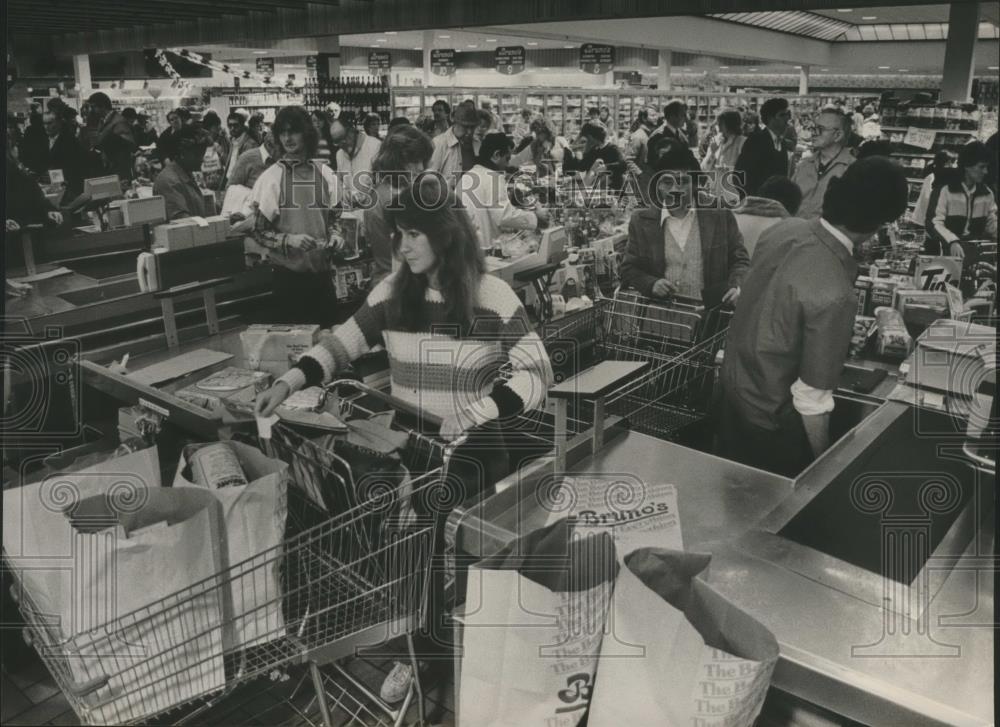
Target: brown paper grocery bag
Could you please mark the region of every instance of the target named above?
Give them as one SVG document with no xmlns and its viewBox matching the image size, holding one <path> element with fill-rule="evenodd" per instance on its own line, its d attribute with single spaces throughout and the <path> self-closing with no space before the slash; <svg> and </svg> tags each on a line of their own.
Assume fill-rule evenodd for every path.
<svg viewBox="0 0 1000 727">
<path fill-rule="evenodd" d="M 243 443 L 230 441 L 249 484 L 245 486 L 225 487 L 208 491 L 221 504 L 225 536 L 223 542 L 224 583 L 230 594 L 229 612 L 232 619 L 226 623 L 225 636 L 226 649 L 252 647 L 280 638 L 285 635 L 280 578 L 287 510 L 287 491 L 289 472 L 287 464 L 268 457 L 259 450 Z M 188 478 L 188 459 L 196 445 L 183 450 L 173 484 L 175 488 L 189 487 L 204 490 Z"/>
<path fill-rule="evenodd" d="M 458 723 L 486 727 L 574 727 L 584 717 L 589 701 L 616 567 L 613 540 L 606 532 L 575 539 L 565 519 L 518 540 L 469 569 L 462 659 Z"/>
<path fill-rule="evenodd" d="M 778 657 L 778 644 L 770 631 L 696 577 L 708 564 L 710 556 L 647 547 L 629 554 L 617 578 L 609 620 L 609 632 L 604 637 L 587 727 L 692 727 L 750 727 L 759 713 Z M 644 649 L 642 655 L 623 655 L 622 644 Z"/>
</svg>

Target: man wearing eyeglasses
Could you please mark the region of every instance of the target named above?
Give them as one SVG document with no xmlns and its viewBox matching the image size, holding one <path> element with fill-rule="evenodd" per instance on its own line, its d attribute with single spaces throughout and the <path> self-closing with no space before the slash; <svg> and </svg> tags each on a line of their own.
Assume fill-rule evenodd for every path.
<svg viewBox="0 0 1000 727">
<path fill-rule="evenodd" d="M 453 188 L 456 184 L 459 176 L 471 169 L 475 162 L 475 154 L 473 148 L 473 135 L 479 123 L 479 119 L 474 106 L 471 102 L 464 102 L 455 107 L 452 117 L 452 125 L 445 133 L 435 136 L 433 140 L 434 151 L 428 169 L 440 173 Z"/>
<path fill-rule="evenodd" d="M 812 156 L 805 158 L 797 165 L 793 179 L 802 191 L 802 202 L 797 216 L 807 220 L 821 216 L 824 196 L 830 179 L 842 176 L 850 165 L 854 162 L 854 157 L 847 146 L 852 127 L 852 119 L 835 107 L 829 107 L 821 111 L 818 117 L 812 142 L 813 150 Z"/>
</svg>

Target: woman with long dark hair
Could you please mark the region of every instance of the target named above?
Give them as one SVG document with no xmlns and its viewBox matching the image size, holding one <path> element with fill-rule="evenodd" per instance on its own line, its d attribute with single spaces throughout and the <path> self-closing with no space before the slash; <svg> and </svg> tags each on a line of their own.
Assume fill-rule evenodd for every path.
<svg viewBox="0 0 1000 727">
<path fill-rule="evenodd" d="M 395 226 L 394 247 L 402 266 L 375 287 L 355 315 L 301 357 L 297 364 L 257 399 L 257 415 L 268 416 L 296 389 L 329 381 L 378 343 L 388 351 L 392 395 L 441 418 L 440 436 L 450 441 L 467 432 L 470 440 L 453 455 L 443 492 L 422 492 L 414 496 L 414 509 L 436 520 L 435 558 L 443 558 L 443 533 L 449 507 L 437 503 L 459 504 L 489 494 L 496 482 L 510 472 L 501 421 L 541 406 L 553 377 L 549 359 L 515 292 L 499 278 L 485 273 L 485 262 L 470 219 L 437 175 L 425 174 L 401 190 L 391 206 Z M 449 666 L 450 629 L 441 626 L 444 603 L 443 564 L 433 567 L 428 638 L 421 638 L 420 653 L 441 671 Z M 381 698 L 390 703 L 404 698 L 413 675 L 409 664 L 397 663 L 382 685 Z"/>
<path fill-rule="evenodd" d="M 255 213 L 246 221 L 256 242 L 267 249 L 268 258 L 273 267 L 274 322 L 331 324 L 336 314 L 336 297 L 331 274 L 334 249 L 328 246 L 330 224 L 340 204 L 340 190 L 336 177 L 328 165 L 315 161 L 318 133 L 306 110 L 299 106 L 289 106 L 278 111 L 272 128 L 279 161 L 266 169 L 255 182 L 250 198 Z"/>
</svg>

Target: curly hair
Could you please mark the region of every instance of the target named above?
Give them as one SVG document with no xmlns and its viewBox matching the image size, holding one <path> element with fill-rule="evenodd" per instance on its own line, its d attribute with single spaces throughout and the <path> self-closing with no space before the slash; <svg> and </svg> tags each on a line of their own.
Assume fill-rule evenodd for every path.
<svg viewBox="0 0 1000 727">
<path fill-rule="evenodd" d="M 446 306 L 448 322 L 458 325 L 463 335 L 468 334 L 474 318 L 473 308 L 481 278 L 486 272 L 485 262 L 471 218 L 438 175 L 429 173 L 420 176 L 414 183 L 400 191 L 390 206 L 392 220 L 396 229 L 393 239 L 394 253 L 399 254 L 402 229 L 415 229 L 425 234 L 438 261 L 438 278 Z M 404 261 L 395 277 L 389 308 L 390 325 L 409 331 L 425 330 L 428 322 L 425 301 L 429 278 L 424 274 L 414 274 Z"/>
</svg>

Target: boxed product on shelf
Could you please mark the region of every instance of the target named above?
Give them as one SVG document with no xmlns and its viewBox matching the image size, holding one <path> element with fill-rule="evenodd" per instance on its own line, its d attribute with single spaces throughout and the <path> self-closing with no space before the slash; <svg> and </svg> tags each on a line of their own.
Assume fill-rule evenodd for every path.
<svg viewBox="0 0 1000 727">
<path fill-rule="evenodd" d="M 122 213 L 124 226 L 132 226 L 148 223 L 158 223 L 166 220 L 166 212 L 165 199 L 161 196 L 154 196 L 150 197 L 122 200 L 120 205 Z"/>
</svg>

